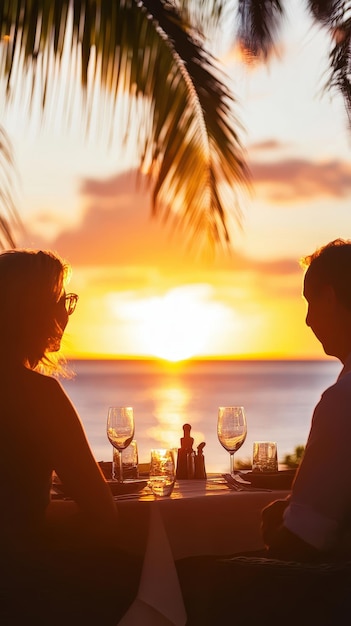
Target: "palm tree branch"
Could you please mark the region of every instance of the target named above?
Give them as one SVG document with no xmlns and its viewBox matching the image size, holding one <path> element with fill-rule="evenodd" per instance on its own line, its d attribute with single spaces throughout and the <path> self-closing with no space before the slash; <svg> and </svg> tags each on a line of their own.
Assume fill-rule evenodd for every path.
<svg viewBox="0 0 351 626">
<path fill-rule="evenodd" d="M 275 47 L 275 43 L 279 26 L 284 15 L 283 6 L 281 0 L 238 0 L 238 24 L 237 39 L 243 51 L 249 58 L 254 57 L 262 57 L 266 60 Z"/>
<path fill-rule="evenodd" d="M 330 53 L 330 75 L 326 85 L 327 90 L 335 88 L 342 94 L 344 100 L 345 106 L 349 121 L 351 127 L 351 83 L 350 79 L 351 65 L 351 19 L 350 19 L 343 23 L 343 28 L 338 31 L 338 36 L 334 45 Z"/>
<path fill-rule="evenodd" d="M 351 83 L 350 79 L 351 73 L 351 2 L 346 0 L 314 0 L 310 5 L 310 10 L 315 20 L 328 30 L 332 44 L 329 56 L 330 69 L 328 78 L 324 88 L 328 90 L 335 89 L 340 92 L 343 98 L 350 127 L 351 125 Z"/>
<path fill-rule="evenodd" d="M 171 49 L 167 56 L 167 49 L 161 54 L 165 66 L 169 61 L 169 67 L 162 68 L 163 73 L 172 76 L 171 70 L 176 60 L 177 70 L 174 80 L 168 80 L 169 107 L 157 108 L 157 112 L 165 111 L 164 119 L 157 121 L 163 132 L 167 131 L 167 139 L 164 143 L 163 163 L 160 168 L 157 182 L 154 189 L 154 199 L 159 196 L 164 202 L 166 194 L 162 194 L 162 186 L 167 179 L 167 188 L 172 187 L 180 195 L 180 186 L 176 182 L 177 175 L 187 191 L 184 201 L 183 215 L 187 216 L 192 212 L 200 229 L 200 215 L 206 216 L 209 229 L 215 240 L 229 239 L 225 221 L 225 211 L 218 192 L 218 186 L 223 179 L 230 183 L 233 190 L 237 183 L 247 181 L 248 175 L 241 152 L 240 142 L 234 128 L 239 125 L 237 121 L 233 122 L 231 106 L 234 100 L 220 79 L 220 74 L 214 64 L 213 60 L 183 27 L 178 15 L 170 11 L 170 15 L 163 13 L 155 17 L 163 32 L 167 32 L 166 45 Z M 182 140 L 192 148 L 189 152 L 179 152 L 175 138 L 182 128 L 185 132 Z M 159 92 L 158 86 L 154 81 L 153 102 L 164 98 L 164 92 Z M 167 113 L 172 102 L 178 105 L 178 114 L 170 119 Z M 156 140 L 156 146 L 153 153 L 153 164 L 160 155 Z M 191 120 L 186 119 L 184 111 L 192 111 Z M 145 5 L 151 4 L 155 13 L 155 5 L 161 3 L 145 1 Z M 205 191 L 204 195 L 199 190 L 200 184 Z M 180 166 L 169 169 L 172 163 Z M 186 206 L 192 206 L 192 211 L 187 210 Z M 189 154 L 193 160 L 189 164 Z"/>
<path fill-rule="evenodd" d="M 15 232 L 20 229 L 24 229 L 15 205 L 14 198 L 14 178 L 15 166 L 13 158 L 12 149 L 9 139 L 4 130 L 0 126 L 0 207 L 1 211 L 0 220 L 0 250 L 8 247 L 15 248 Z"/>
<path fill-rule="evenodd" d="M 340 21 L 345 13 L 346 5 L 348 3 L 343 0 L 310 0 L 308 3 L 308 7 L 311 13 L 315 20 L 329 27 Z"/>
<path fill-rule="evenodd" d="M 201 32 L 206 32 L 207 36 L 210 36 L 215 33 L 222 19 L 229 0 L 177 0 L 177 5 L 182 15 L 188 23 L 192 25 L 192 28 L 196 27 Z"/>
<path fill-rule="evenodd" d="M 127 93 L 138 101 L 143 100 L 146 104 L 143 115 L 138 119 L 138 145 L 141 167 L 146 168 L 153 186 L 154 212 L 174 215 L 186 224 L 196 224 L 196 231 L 206 230 L 214 241 L 229 241 L 226 216 L 235 206 L 237 221 L 241 219 L 236 200 L 237 185 L 247 185 L 249 177 L 237 131 L 240 126 L 233 113 L 234 98 L 225 85 L 226 77 L 221 74 L 215 62 L 172 4 L 163 0 L 13 0 L 7 4 L 8 12 L 0 26 L 3 35 L 5 27 L 11 34 L 6 59 L 1 69 L 13 91 L 12 70 L 16 64 L 17 75 L 30 76 L 33 95 L 39 80 L 43 107 L 47 106 L 48 93 L 53 93 L 58 73 L 62 67 L 65 47 L 70 36 L 71 62 L 65 69 L 70 87 L 67 91 L 67 111 L 72 105 L 71 95 L 77 83 L 76 67 L 80 64 L 80 80 L 86 99 L 88 119 L 97 82 L 115 101 L 122 92 Z M 221 188 L 223 184 L 231 189 L 232 195 L 225 204 Z M 52 76 L 49 70 L 52 56 L 57 70 Z M 35 72 L 39 59 L 41 71 Z"/>
</svg>

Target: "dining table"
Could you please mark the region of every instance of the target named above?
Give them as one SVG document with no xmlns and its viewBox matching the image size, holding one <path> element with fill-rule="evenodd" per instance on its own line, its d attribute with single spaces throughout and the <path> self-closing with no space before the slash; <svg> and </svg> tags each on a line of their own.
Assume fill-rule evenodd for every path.
<svg viewBox="0 0 351 626">
<path fill-rule="evenodd" d="M 154 497 L 146 481 L 140 483 L 140 490 L 114 496 L 120 514 L 118 531 L 123 549 L 145 557 L 138 593 L 134 602 L 120 622 L 120 626 L 133 626 L 142 622 L 144 626 L 186 626 L 186 614 L 176 570 L 175 560 L 202 555 L 218 555 L 227 556 L 263 548 L 260 526 L 262 509 L 274 500 L 286 498 L 289 493 L 289 489 L 264 489 L 249 487 L 240 489 L 234 488 L 219 474 L 210 474 L 206 479 L 176 480 L 172 494 L 166 497 Z M 47 517 L 54 519 L 72 514 L 76 504 L 69 499 L 57 498 L 50 503 Z"/>
<path fill-rule="evenodd" d="M 138 539 L 140 527 L 147 525 L 150 511 L 157 507 L 175 560 L 191 556 L 210 554 L 226 555 L 244 551 L 257 550 L 264 548 L 260 531 L 261 510 L 273 500 L 287 497 L 289 491 L 253 488 L 238 490 L 231 489 L 227 482 L 219 475 L 214 475 L 204 480 L 177 480 L 172 493 L 169 497 L 155 497 L 146 486 L 137 496 L 116 498 L 121 518 L 121 527 L 125 541 L 131 551 L 140 552 L 143 546 L 143 541 Z"/>
</svg>

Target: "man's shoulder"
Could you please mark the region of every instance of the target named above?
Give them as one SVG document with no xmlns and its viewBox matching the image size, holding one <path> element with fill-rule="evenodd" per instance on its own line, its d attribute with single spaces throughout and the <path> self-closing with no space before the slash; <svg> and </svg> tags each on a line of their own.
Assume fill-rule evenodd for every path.
<svg viewBox="0 0 351 626">
<path fill-rule="evenodd" d="M 351 371 L 347 372 L 341 377 L 332 385 L 330 386 L 322 393 L 321 400 L 322 403 L 329 402 L 333 402 L 337 401 L 340 402 L 344 399 L 349 402 L 351 402 Z"/>
</svg>

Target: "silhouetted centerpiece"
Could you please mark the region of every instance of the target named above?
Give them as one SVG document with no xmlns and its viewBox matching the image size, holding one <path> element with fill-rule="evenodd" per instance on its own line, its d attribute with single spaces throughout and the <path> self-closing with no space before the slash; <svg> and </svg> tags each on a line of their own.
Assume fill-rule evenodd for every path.
<svg viewBox="0 0 351 626">
<path fill-rule="evenodd" d="M 176 477 L 179 479 L 193 479 L 195 478 L 206 479 L 205 462 L 203 451 L 204 446 L 206 445 L 205 442 L 200 443 L 197 449 L 197 455 L 193 449 L 194 439 L 190 436 L 191 428 L 191 424 L 183 424 L 183 436 L 180 440 L 181 446 L 178 450 L 177 459 L 177 464 Z"/>
</svg>

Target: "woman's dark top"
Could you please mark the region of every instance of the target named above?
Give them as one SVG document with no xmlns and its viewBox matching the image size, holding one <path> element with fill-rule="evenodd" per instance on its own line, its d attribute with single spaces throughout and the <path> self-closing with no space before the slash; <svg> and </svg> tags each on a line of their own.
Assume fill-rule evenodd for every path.
<svg viewBox="0 0 351 626">
<path fill-rule="evenodd" d="M 46 509 L 50 501 L 51 474 L 55 470 L 88 522 L 95 527 L 102 524 L 106 529 L 109 524 L 115 525 L 117 513 L 110 491 L 92 454 L 80 420 L 74 408 L 59 382 L 50 376 L 45 376 L 19 365 L 0 365 L 0 489 L 1 505 L 0 526 L 0 549 L 19 548 L 40 539 L 45 518 Z"/>
<path fill-rule="evenodd" d="M 45 378 L 22 367 L 13 367 L 1 372 L 0 391 L 0 491 L 2 513 L 0 517 L 0 525 L 1 531 L 0 540 L 3 547 L 7 548 L 14 542 L 20 544 L 39 532 L 44 520 L 46 507 L 49 503 L 53 460 L 50 438 L 55 435 L 50 427 L 50 414 L 45 397 L 40 397 L 40 382 Z M 56 382 L 48 379 L 45 383 Z"/>
</svg>

